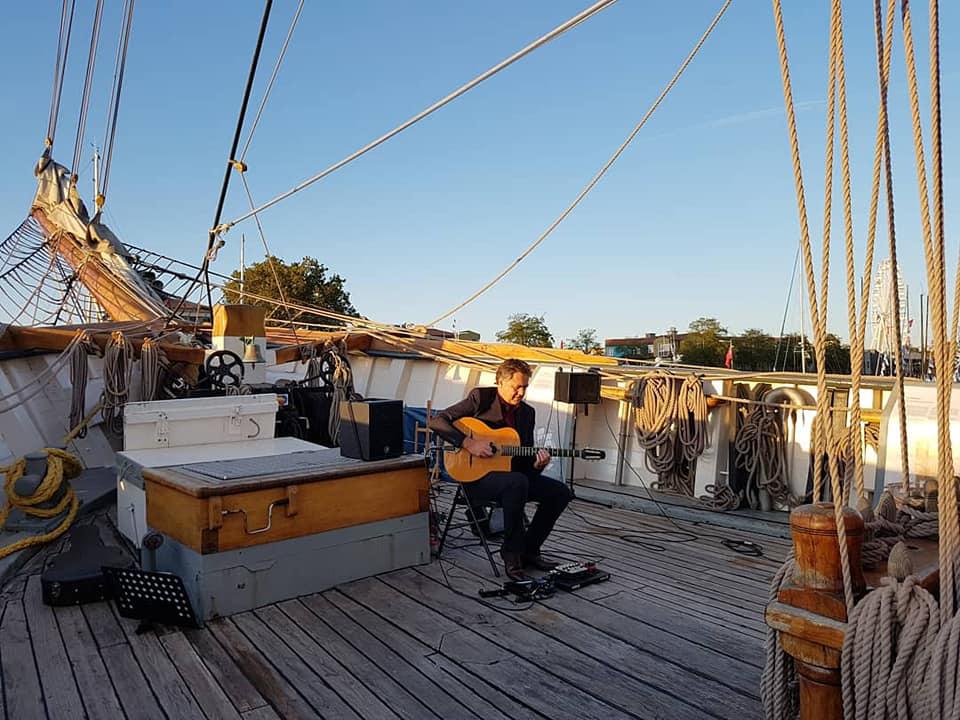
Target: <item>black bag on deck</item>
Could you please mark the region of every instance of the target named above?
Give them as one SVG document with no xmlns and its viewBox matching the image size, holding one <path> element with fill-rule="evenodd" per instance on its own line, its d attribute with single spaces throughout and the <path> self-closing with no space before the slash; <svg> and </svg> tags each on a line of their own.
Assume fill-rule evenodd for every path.
<svg viewBox="0 0 960 720">
<path fill-rule="evenodd" d="M 45 604 L 53 606 L 63 606 L 102 601 L 111 595 L 102 571 L 103 566 L 127 568 L 133 564 L 132 558 L 120 548 L 115 546 L 105 546 L 101 540 L 98 529 L 91 525 L 81 525 L 73 528 L 68 535 L 71 549 L 55 557 L 41 576 L 42 599 Z"/>
</svg>

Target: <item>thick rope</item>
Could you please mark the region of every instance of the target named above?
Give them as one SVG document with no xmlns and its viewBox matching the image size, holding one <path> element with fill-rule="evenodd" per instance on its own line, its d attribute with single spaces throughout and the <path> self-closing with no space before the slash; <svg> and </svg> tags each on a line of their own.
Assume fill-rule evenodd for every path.
<svg viewBox="0 0 960 720">
<path fill-rule="evenodd" d="M 141 401 L 153 401 L 156 397 L 160 381 L 161 363 L 160 355 L 162 351 L 158 342 L 146 337 L 143 342 L 141 349 L 140 368 L 141 372 L 139 397 Z"/>
<path fill-rule="evenodd" d="M 761 693 L 765 720 L 794 720 L 799 714 L 799 697 L 798 680 L 793 659 L 783 650 L 777 630 L 767 625 L 765 643 L 765 664 L 761 679 Z M 770 603 L 777 601 L 781 588 L 791 580 L 795 569 L 795 561 L 791 555 L 783 564 L 771 582 L 768 599 Z"/>
<path fill-rule="evenodd" d="M 825 369 L 825 307 L 822 315 L 818 310 L 815 279 L 797 130 L 781 5 L 780 0 L 772 0 L 791 151 L 801 233 L 801 244 L 808 294 L 814 328 L 818 394 L 817 399 L 818 417 L 825 419 L 821 424 L 822 438 L 815 438 L 826 442 L 828 448 L 831 442 L 833 429 L 830 421 Z M 830 474 L 835 501 L 833 505 L 837 530 L 846 605 L 849 613 L 854 604 L 849 556 L 841 500 L 843 496 L 837 474 L 839 469 L 835 457 L 829 457 Z M 815 440 L 814 473 L 815 498 L 821 485 L 822 458 L 823 444 Z M 842 52 L 837 46 L 836 28 L 840 18 L 832 17 L 831 53 Z"/>
<path fill-rule="evenodd" d="M 636 432 L 639 445 L 645 450 L 645 463 L 648 469 L 657 475 L 657 480 L 653 485 L 656 489 L 693 497 L 697 459 L 709 444 L 708 411 L 700 375 L 690 375 L 683 379 L 662 371 L 653 371 L 633 385 L 633 397 Z M 723 507 L 734 503 L 730 493 L 719 492 L 713 487 L 714 497 L 705 500 L 716 507 Z"/>
<path fill-rule="evenodd" d="M 748 472 L 746 496 L 751 509 L 760 509 L 759 492 L 766 491 L 773 502 L 792 507 L 800 502 L 791 494 L 789 483 L 789 465 L 787 461 L 784 422 L 785 413 L 792 411 L 759 404 L 751 407 L 735 437 L 736 466 Z"/>
<path fill-rule="evenodd" d="M 574 199 L 535 241 L 531 243 L 525 250 L 490 281 L 462 302 L 430 321 L 427 325 L 432 326 L 451 316 L 475 300 L 496 284 L 516 267 L 545 240 L 550 236 L 553 232 L 593 189 L 628 147 L 678 81 L 685 70 L 698 53 L 731 4 L 732 0 L 726 0 L 711 23 L 660 94 L 631 132 L 601 168 Z"/>
<path fill-rule="evenodd" d="M 842 20 L 840 2 L 836 0 L 833 7 L 833 14 L 842 21 L 837 23 L 835 41 L 837 94 L 838 98 L 841 159 L 841 175 L 843 199 L 844 236 L 848 321 L 851 345 L 858 344 L 862 347 L 864 339 L 858 332 L 857 317 L 857 292 L 854 255 L 854 241 L 851 178 L 849 151 L 849 135 Z M 852 466 L 846 469 L 851 472 L 858 501 L 867 498 L 863 478 L 863 452 L 861 430 L 862 418 L 860 396 L 860 382 L 862 371 L 862 351 L 861 360 L 856 368 L 851 362 L 851 407 L 850 424 L 846 440 L 849 453 L 852 457 Z M 848 482 L 844 489 L 845 501 L 851 489 Z"/>
<path fill-rule="evenodd" d="M 847 624 L 841 656 L 841 669 L 844 715 L 848 720 L 864 718 L 893 718 L 902 719 L 932 717 L 925 714 L 926 700 L 923 682 L 939 625 L 939 612 L 936 600 L 918 584 L 914 576 L 903 578 L 896 569 L 898 562 L 891 556 L 891 567 L 900 577 L 883 578 L 883 584 L 861 600 L 851 614 Z M 908 558 L 905 546 L 900 545 L 893 553 Z M 909 563 L 899 566 L 908 570 Z"/>
<path fill-rule="evenodd" d="M 335 445 L 339 445 L 340 429 L 341 425 L 340 414 L 340 406 L 342 402 L 353 400 L 354 390 L 352 369 L 346 357 L 346 350 L 344 349 L 342 354 L 336 349 L 332 349 L 327 356 L 333 365 L 332 377 L 334 390 L 330 409 L 328 431 L 331 439 Z"/>
<path fill-rule="evenodd" d="M 36 375 L 24 385 L 14 388 L 7 394 L 0 396 L 0 415 L 17 409 L 23 406 L 28 400 L 46 390 L 49 382 L 71 359 L 78 350 L 83 334 L 81 330 L 77 333 L 67 346 L 53 362 L 48 365 L 46 369 Z"/>
<path fill-rule="evenodd" d="M 960 530 L 957 523 L 957 509 L 949 415 L 951 402 L 953 359 L 950 355 L 947 340 L 943 240 L 942 235 L 935 238 L 931 224 L 925 157 L 923 146 L 916 65 L 908 0 L 901 0 L 901 10 L 912 122 L 917 180 L 920 196 L 922 231 L 933 325 L 932 337 L 937 389 L 938 457 L 938 498 L 941 527 L 939 551 L 940 567 L 940 597 L 941 619 L 943 623 L 953 616 L 955 607 L 958 556 L 960 552 Z M 931 15 L 931 43 L 938 35 L 938 13 Z M 935 177 L 935 186 L 941 180 Z M 939 169 L 935 167 L 935 174 L 939 174 Z"/>
<path fill-rule="evenodd" d="M 113 332 L 105 347 L 103 368 L 104 378 L 104 388 L 102 398 L 102 416 L 107 430 L 117 438 L 123 434 L 123 410 L 128 398 L 131 380 L 134 350 L 133 346 L 122 332 Z"/>
<path fill-rule="evenodd" d="M 88 348 L 92 343 L 88 341 L 77 347 L 70 357 L 71 397 L 71 406 L 69 418 L 69 427 L 73 428 L 82 422 L 85 412 L 85 402 L 89 368 L 88 353 Z M 86 436 L 87 429 L 83 426 L 76 437 L 82 438 Z"/>
<path fill-rule="evenodd" d="M 79 460 L 68 452 L 54 448 L 47 448 L 42 451 L 47 455 L 47 469 L 43 479 L 30 496 L 20 496 L 15 489 L 15 484 L 25 474 L 26 462 L 22 457 L 11 465 L 0 469 L 5 475 L 4 491 L 6 496 L 4 507 L 0 511 L 0 529 L 2 529 L 10 513 L 15 508 L 22 510 L 27 515 L 40 518 L 53 518 L 67 510 L 67 514 L 55 529 L 46 533 L 25 538 L 0 548 L 1 559 L 27 547 L 45 543 L 63 534 L 71 525 L 77 514 L 80 502 L 74 491 L 69 485 L 68 480 L 80 474 L 82 466 Z M 54 507 L 48 508 L 38 506 L 49 501 L 60 491 L 65 483 L 66 489 L 61 499 Z"/>
</svg>

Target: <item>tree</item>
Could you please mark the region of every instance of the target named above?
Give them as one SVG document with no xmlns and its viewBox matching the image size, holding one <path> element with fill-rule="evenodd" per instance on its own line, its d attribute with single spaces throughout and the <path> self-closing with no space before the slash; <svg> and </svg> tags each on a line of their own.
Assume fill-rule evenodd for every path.
<svg viewBox="0 0 960 720">
<path fill-rule="evenodd" d="M 596 338 L 596 330 L 592 328 L 588 328 L 579 330 L 577 337 L 568 341 L 569 348 L 579 350 L 585 353 L 590 354 L 600 349 L 600 345 Z"/>
<path fill-rule="evenodd" d="M 770 336 L 761 330 L 757 329 L 747 329 L 742 335 L 733 339 L 734 353 L 734 368 L 739 370 L 768 371 L 772 370 L 776 356 L 777 342 Z"/>
<path fill-rule="evenodd" d="M 287 263 L 273 255 L 261 262 L 255 263 L 246 268 L 244 276 L 244 292 L 280 301 L 277 279 L 283 289 L 284 298 L 290 303 L 318 307 L 344 315 L 359 316 L 345 288 L 345 280 L 341 275 L 330 273 L 329 269 L 314 258 L 307 256 L 298 262 Z M 318 314 L 291 310 L 288 315 L 283 309 L 276 309 L 276 304 L 251 298 L 243 295 L 244 303 L 266 307 L 271 316 L 282 319 L 289 318 L 308 323 L 343 324 Z M 241 296 L 240 292 L 239 271 L 233 271 L 231 280 L 225 284 L 224 294 L 227 302 L 240 302 Z"/>
<path fill-rule="evenodd" d="M 825 337 L 825 368 L 827 373 L 840 374 L 849 374 L 851 370 L 850 351 L 849 346 L 842 345 L 839 337 L 832 333 L 828 333 Z"/>
<path fill-rule="evenodd" d="M 507 329 L 497 332 L 496 337 L 498 341 L 538 347 L 553 347 L 554 340 L 545 323 L 543 316 L 534 316 L 523 313 L 509 315 Z"/>
<path fill-rule="evenodd" d="M 714 318 L 706 318 L 702 317 L 690 323 L 689 327 L 690 331 L 681 343 L 679 350 L 683 362 L 687 364 L 700 365 L 719 367 L 723 365 L 727 349 L 727 342 L 723 339 L 728 331 Z"/>
</svg>

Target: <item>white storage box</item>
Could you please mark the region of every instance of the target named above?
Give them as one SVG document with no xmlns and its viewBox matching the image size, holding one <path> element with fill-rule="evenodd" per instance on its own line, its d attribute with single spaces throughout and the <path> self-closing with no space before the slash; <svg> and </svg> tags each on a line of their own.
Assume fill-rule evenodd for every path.
<svg viewBox="0 0 960 720">
<path fill-rule="evenodd" d="M 132 450 L 175 447 L 273 438 L 278 401 L 276 394 L 259 394 L 221 397 L 197 398 L 128 403 L 124 411 L 124 450 Z"/>
<path fill-rule="evenodd" d="M 254 457 L 275 456 L 320 450 L 324 447 L 296 438 L 283 437 L 277 438 L 158 449 L 127 450 L 116 453 L 115 464 L 117 475 L 117 525 L 120 532 L 138 548 L 147 530 L 145 485 L 142 473 L 145 468 L 159 468 L 201 462 Z"/>
</svg>

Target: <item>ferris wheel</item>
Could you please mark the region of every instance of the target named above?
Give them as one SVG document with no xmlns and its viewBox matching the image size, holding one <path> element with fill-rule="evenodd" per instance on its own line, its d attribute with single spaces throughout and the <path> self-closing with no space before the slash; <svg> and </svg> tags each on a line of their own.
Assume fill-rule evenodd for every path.
<svg viewBox="0 0 960 720">
<path fill-rule="evenodd" d="M 895 351 L 896 335 L 896 318 L 894 302 L 894 282 L 891 259 L 884 259 L 880 264 L 871 291 L 870 302 L 871 336 L 870 349 L 882 354 L 891 354 Z M 898 271 L 896 280 L 899 299 L 899 311 L 902 343 L 906 346 L 910 346 L 910 323 L 908 317 L 908 288 L 901 275 Z"/>
</svg>

